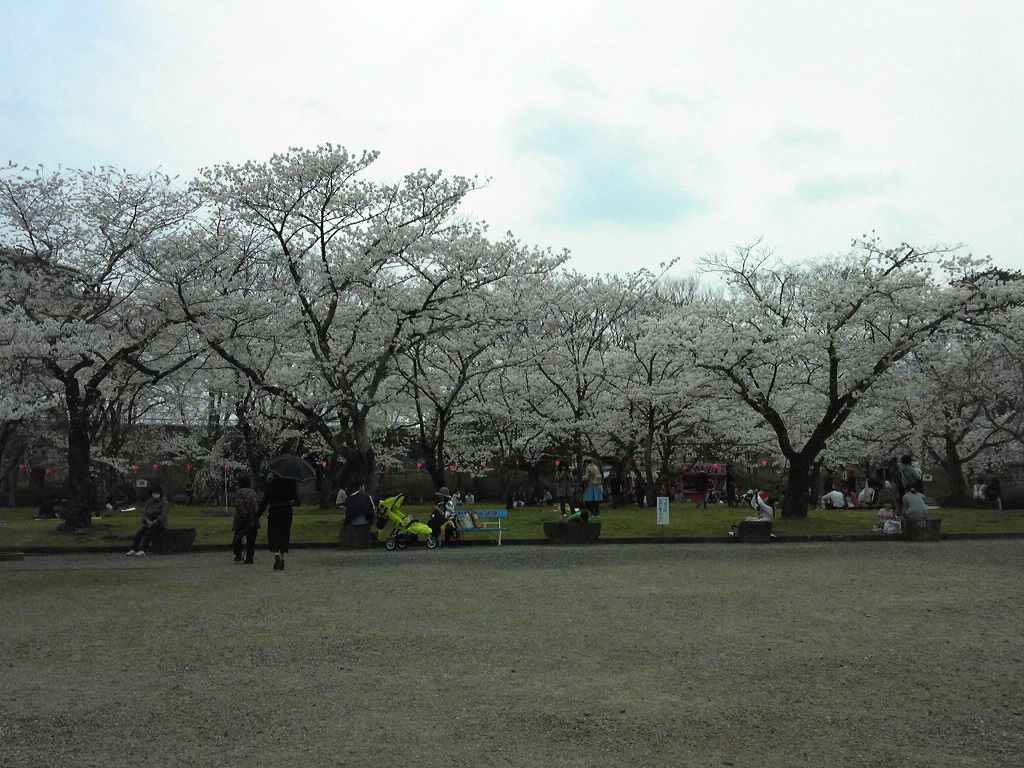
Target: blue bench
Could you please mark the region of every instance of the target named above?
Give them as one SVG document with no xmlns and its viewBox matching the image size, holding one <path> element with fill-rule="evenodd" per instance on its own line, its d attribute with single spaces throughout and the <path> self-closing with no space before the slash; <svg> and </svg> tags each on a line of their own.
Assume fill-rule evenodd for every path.
<svg viewBox="0 0 1024 768">
<path fill-rule="evenodd" d="M 476 522 L 473 527 L 457 527 L 459 535 L 473 533 L 497 534 L 497 545 L 501 545 L 502 534 L 506 529 L 501 518 L 506 518 L 509 512 L 505 509 L 468 509 L 460 511 L 456 514 L 464 516 L 470 515 L 475 516 Z"/>
</svg>

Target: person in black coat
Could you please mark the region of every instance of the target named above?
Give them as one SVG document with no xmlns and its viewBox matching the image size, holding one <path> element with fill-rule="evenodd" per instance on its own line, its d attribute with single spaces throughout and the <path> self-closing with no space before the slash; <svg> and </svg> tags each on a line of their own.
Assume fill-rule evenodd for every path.
<svg viewBox="0 0 1024 768">
<path fill-rule="evenodd" d="M 365 491 L 365 484 L 361 484 L 341 502 L 346 511 L 343 525 L 368 525 L 372 523 L 376 514 L 376 508 L 373 498 Z"/>
<path fill-rule="evenodd" d="M 293 518 L 293 505 L 296 501 L 297 485 L 295 480 L 281 477 L 271 474 L 268 478 L 266 488 L 259 507 L 259 515 L 267 511 L 267 535 L 269 548 L 275 555 L 273 570 L 284 570 L 284 555 L 289 551 L 290 534 Z"/>
</svg>

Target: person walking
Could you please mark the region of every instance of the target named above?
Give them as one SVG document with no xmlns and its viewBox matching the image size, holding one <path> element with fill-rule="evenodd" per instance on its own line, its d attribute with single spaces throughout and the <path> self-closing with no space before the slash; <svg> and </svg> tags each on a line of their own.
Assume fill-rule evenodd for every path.
<svg viewBox="0 0 1024 768">
<path fill-rule="evenodd" d="M 704 510 L 708 509 L 708 501 L 712 487 L 709 475 L 705 468 L 701 468 L 697 474 L 695 481 L 695 487 L 698 497 L 695 507 L 699 507 L 703 506 Z"/>
<path fill-rule="evenodd" d="M 142 556 L 146 554 L 145 548 L 151 546 L 158 540 L 166 528 L 169 514 L 169 502 L 163 495 L 160 484 L 154 484 L 150 490 L 150 496 L 143 508 L 141 515 L 141 526 L 135 534 L 132 547 L 126 554 L 130 556 Z"/>
<path fill-rule="evenodd" d="M 613 473 L 609 479 L 609 499 L 611 502 L 613 509 L 617 509 L 621 502 L 623 485 L 618 473 Z"/>
<path fill-rule="evenodd" d="M 737 497 L 735 483 L 735 474 L 731 464 L 726 464 L 725 481 L 725 487 L 726 501 L 731 508 L 735 505 Z"/>
<path fill-rule="evenodd" d="M 253 564 L 256 540 L 260 526 L 259 496 L 251 487 L 251 480 L 246 477 L 238 480 L 235 501 L 236 509 L 232 525 L 233 534 L 232 545 L 234 556 L 234 563 Z M 245 557 L 243 561 L 243 538 L 245 543 Z"/>
<path fill-rule="evenodd" d="M 635 503 L 639 508 L 643 508 L 646 503 L 646 485 L 638 471 L 633 473 L 633 490 Z"/>
<path fill-rule="evenodd" d="M 284 555 L 289 551 L 290 535 L 293 519 L 293 507 L 297 493 L 297 484 L 295 480 L 270 474 L 267 481 L 267 485 L 258 510 L 260 515 L 265 511 L 267 512 L 267 535 L 269 548 L 275 555 L 273 570 L 284 570 Z"/>
</svg>

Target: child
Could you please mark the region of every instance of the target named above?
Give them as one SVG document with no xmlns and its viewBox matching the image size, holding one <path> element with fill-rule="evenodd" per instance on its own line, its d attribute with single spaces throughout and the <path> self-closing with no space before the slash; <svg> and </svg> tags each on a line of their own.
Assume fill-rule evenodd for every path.
<svg viewBox="0 0 1024 768">
<path fill-rule="evenodd" d="M 882 532 L 888 534 L 895 534 L 900 533 L 902 527 L 900 523 L 896 518 L 894 504 L 891 500 L 887 500 L 878 512 L 879 522 L 873 529 L 877 532 Z"/>
</svg>

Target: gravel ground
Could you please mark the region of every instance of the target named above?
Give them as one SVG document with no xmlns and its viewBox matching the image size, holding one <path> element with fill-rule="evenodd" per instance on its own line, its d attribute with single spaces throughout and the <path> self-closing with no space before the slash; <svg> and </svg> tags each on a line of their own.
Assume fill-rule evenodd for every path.
<svg viewBox="0 0 1024 768">
<path fill-rule="evenodd" d="M 512 546 L 394 552 L 293 551 L 285 572 L 272 572 L 267 554 L 258 553 L 256 566 L 233 566 L 229 554 L 204 553 L 136 558 L 110 554 L 44 556 L 0 564 L 0 766 L 247 766 L 830 766 L 1014 766 L 1024 765 L 1024 548 L 1020 541 L 967 541 L 921 544 L 886 542 L 845 544 Z"/>
</svg>

